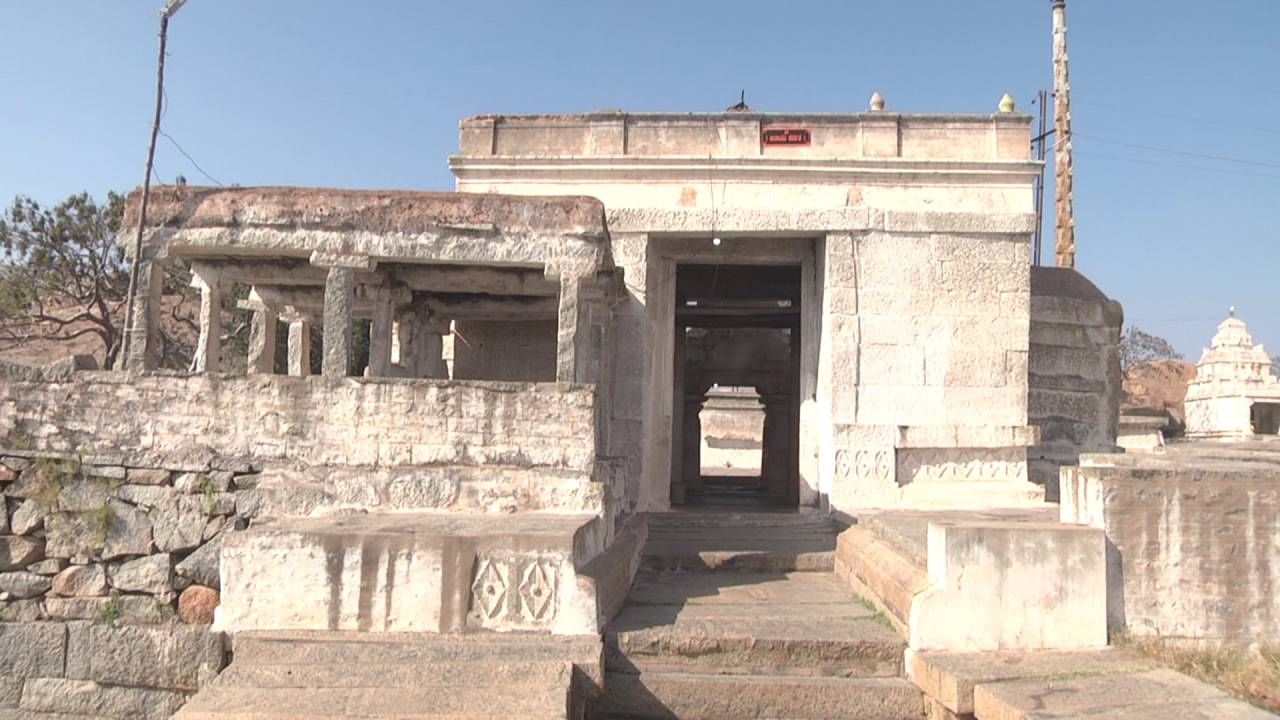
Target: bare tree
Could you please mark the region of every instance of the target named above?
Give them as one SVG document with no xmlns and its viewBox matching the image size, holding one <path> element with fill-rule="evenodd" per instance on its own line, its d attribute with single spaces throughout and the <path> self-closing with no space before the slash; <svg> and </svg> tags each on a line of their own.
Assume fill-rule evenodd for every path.
<svg viewBox="0 0 1280 720">
<path fill-rule="evenodd" d="M 125 207 L 123 196 L 109 192 L 106 203 L 100 206 L 86 193 L 71 196 L 52 208 L 44 208 L 30 198 L 19 196 L 0 219 L 0 339 L 19 345 L 36 339 L 68 342 L 90 334 L 101 340 L 107 362 L 111 364 L 119 350 L 121 309 L 129 279 L 123 251 L 114 241 Z"/>
<path fill-rule="evenodd" d="M 1122 336 L 1119 348 L 1121 367 L 1126 372 L 1135 365 L 1158 360 L 1179 360 L 1184 358 L 1166 339 L 1148 333 L 1131 325 Z"/>
</svg>

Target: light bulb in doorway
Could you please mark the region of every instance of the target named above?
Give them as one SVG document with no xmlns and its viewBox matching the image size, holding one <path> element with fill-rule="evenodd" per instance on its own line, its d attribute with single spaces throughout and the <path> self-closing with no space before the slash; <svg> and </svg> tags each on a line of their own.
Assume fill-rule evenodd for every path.
<svg viewBox="0 0 1280 720">
<path fill-rule="evenodd" d="M 722 242 L 720 237 L 717 236 L 712 238 L 712 242 L 713 246 L 718 247 L 720 246 Z"/>
</svg>

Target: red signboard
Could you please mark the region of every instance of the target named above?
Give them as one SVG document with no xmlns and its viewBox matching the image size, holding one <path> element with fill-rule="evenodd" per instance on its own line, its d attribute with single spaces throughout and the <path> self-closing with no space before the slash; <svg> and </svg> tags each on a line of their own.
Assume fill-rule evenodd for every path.
<svg viewBox="0 0 1280 720">
<path fill-rule="evenodd" d="M 811 135 L 809 129 L 800 127 L 769 127 L 761 129 L 761 142 L 763 146 L 807 146 L 811 144 Z"/>
</svg>

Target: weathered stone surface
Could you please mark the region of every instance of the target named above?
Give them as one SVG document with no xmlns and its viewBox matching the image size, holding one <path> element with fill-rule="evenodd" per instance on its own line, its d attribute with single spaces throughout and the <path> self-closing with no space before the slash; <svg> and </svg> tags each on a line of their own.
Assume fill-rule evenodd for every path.
<svg viewBox="0 0 1280 720">
<path fill-rule="evenodd" d="M 80 597 L 68 598 L 48 596 L 43 603 L 49 618 L 60 620 L 87 620 L 97 622 L 112 622 L 122 624 L 151 625 L 171 621 L 173 616 L 172 608 L 166 603 L 149 596 L 134 596 L 122 595 L 113 597 Z"/>
<path fill-rule="evenodd" d="M 195 625 L 211 625 L 214 620 L 214 613 L 219 602 L 219 593 L 214 589 L 200 585 L 192 585 L 184 590 L 179 597 L 178 604 L 178 614 L 183 623 Z"/>
<path fill-rule="evenodd" d="M 107 505 L 110 509 L 110 519 L 102 554 L 103 559 L 111 559 L 126 555 L 143 555 L 152 551 L 152 529 L 150 520 L 144 512 L 119 501 L 113 500 Z"/>
<path fill-rule="evenodd" d="M 207 628 L 172 624 L 159 627 L 112 627 L 100 624 L 78 623 L 70 625 L 67 643 L 66 674 L 70 679 L 91 680 L 102 683 L 193 691 L 199 688 L 202 679 L 210 676 L 223 667 L 225 657 L 222 634 L 209 632 Z"/>
<path fill-rule="evenodd" d="M 126 477 L 126 468 L 114 465 L 84 465 L 81 470 L 86 477 L 99 478 L 112 481 L 123 481 Z"/>
<path fill-rule="evenodd" d="M 28 571 L 41 575 L 53 576 L 57 574 L 67 567 L 67 560 L 59 558 L 50 558 L 26 566 Z"/>
<path fill-rule="evenodd" d="M 64 511 L 81 512 L 98 510 L 106 505 L 109 497 L 110 487 L 107 481 L 98 481 L 83 479 L 78 480 L 64 484 L 57 496 L 57 509 Z"/>
<path fill-rule="evenodd" d="M 157 549 L 163 552 L 180 552 L 196 548 L 201 542 L 207 519 L 204 497 L 177 494 L 173 496 L 155 509 L 151 515 L 154 539 Z"/>
<path fill-rule="evenodd" d="M 42 560 L 45 556 L 45 543 L 37 539 L 11 536 L 2 536 L 0 540 L 0 571 L 7 571 L 21 569 L 32 563 Z"/>
<path fill-rule="evenodd" d="M 169 482 L 170 472 L 164 469 L 151 469 L 129 468 L 126 474 L 126 479 L 129 484 L 142 485 L 163 485 Z"/>
<path fill-rule="evenodd" d="M 28 711 L 71 714 L 97 718 L 119 718 L 129 720 L 165 720 L 178 710 L 186 699 L 185 694 L 173 691 L 130 687 L 105 686 L 89 681 L 43 678 L 26 680 L 22 693 L 21 708 Z"/>
<path fill-rule="evenodd" d="M 219 535 L 203 545 L 176 565 L 175 570 L 176 574 L 202 585 L 214 588 L 220 588 L 220 556 L 223 536 Z"/>
<path fill-rule="evenodd" d="M 26 623 L 35 622 L 47 619 L 46 612 L 41 599 L 34 599 L 14 600 L 6 601 L 0 604 L 0 621 L 15 623 Z"/>
<path fill-rule="evenodd" d="M 113 496 L 128 503 L 147 510 L 158 508 L 169 502 L 178 492 L 172 487 L 160 485 L 146 485 L 124 484 L 112 491 Z"/>
<path fill-rule="evenodd" d="M 5 676 L 0 677 L 0 708 L 17 708 L 19 704 L 23 682 L 21 678 Z"/>
<path fill-rule="evenodd" d="M 57 558 L 69 558 L 94 554 L 101 549 L 108 530 L 104 525 L 104 518 L 94 517 L 87 513 L 55 512 L 46 517 L 46 551 L 49 556 Z"/>
<path fill-rule="evenodd" d="M 174 487 L 180 492 L 191 494 L 203 494 L 207 492 L 227 492 L 231 487 L 232 473 L 223 471 L 213 471 L 205 473 L 182 473 L 175 478 Z"/>
<path fill-rule="evenodd" d="M 43 528 L 47 511 L 40 501 L 30 499 L 22 501 L 14 511 L 10 520 L 10 528 L 13 533 L 19 535 L 27 535 Z"/>
<path fill-rule="evenodd" d="M 58 574 L 52 581 L 52 590 L 55 594 L 67 597 L 87 597 L 102 596 L 106 594 L 108 589 L 105 569 L 100 564 L 80 566 L 72 566 Z"/>
<path fill-rule="evenodd" d="M 48 577 L 24 571 L 0 573 L 0 593 L 6 593 L 10 598 L 23 599 L 38 597 L 48 591 L 51 585 L 51 581 Z"/>
<path fill-rule="evenodd" d="M 172 559 L 168 553 L 161 553 L 129 561 L 109 565 L 107 569 L 108 584 L 113 588 L 121 591 L 160 594 L 172 592 Z"/>
<path fill-rule="evenodd" d="M 61 623 L 7 623 L 0 623 L 0 675 L 25 678 L 40 677 L 61 677 L 64 673 L 67 630 Z"/>
</svg>

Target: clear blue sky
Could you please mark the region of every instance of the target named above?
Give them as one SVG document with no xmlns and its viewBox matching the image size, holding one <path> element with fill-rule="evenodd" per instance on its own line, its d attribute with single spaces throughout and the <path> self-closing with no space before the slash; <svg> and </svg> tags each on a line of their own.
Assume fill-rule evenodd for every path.
<svg viewBox="0 0 1280 720">
<path fill-rule="evenodd" d="M 164 128 L 206 171 L 223 183 L 438 189 L 453 187 L 445 158 L 456 146 L 457 119 L 481 112 L 562 112 L 601 109 L 700 111 L 724 109 L 746 87 L 748 103 L 761 110 L 859 111 L 876 88 L 900 111 L 991 111 L 1006 90 L 1025 108 L 1037 89 L 1050 84 L 1050 0 L 877 0 L 805 3 L 736 1 L 452 2 L 301 0 L 190 0 L 172 23 Z M 1070 0 L 1069 7 L 1078 171 L 1076 193 L 1080 266 L 1102 289 L 1125 304 L 1127 319 L 1196 356 L 1232 303 L 1256 335 L 1280 352 L 1280 133 L 1280 3 L 1275 0 Z M 21 192 L 48 203 L 78 191 L 126 190 L 140 184 L 153 92 L 158 0 L 0 0 L 0 203 Z M 194 184 L 208 180 L 163 137 L 155 164 L 165 183 L 181 172 Z M 1234 163 L 1101 142 L 1092 138 L 1255 162 Z"/>
</svg>

